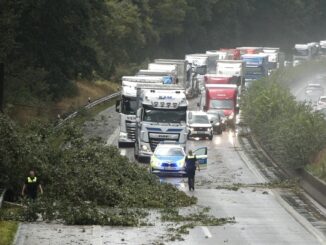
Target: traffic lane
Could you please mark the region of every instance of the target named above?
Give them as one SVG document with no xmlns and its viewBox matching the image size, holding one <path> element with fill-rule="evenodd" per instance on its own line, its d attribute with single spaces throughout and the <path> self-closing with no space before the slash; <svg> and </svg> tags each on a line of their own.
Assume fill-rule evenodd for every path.
<svg viewBox="0 0 326 245">
<path fill-rule="evenodd" d="M 305 101 L 307 96 L 306 96 L 305 92 L 306 88 L 309 83 L 315 83 L 320 84 L 325 90 L 326 86 L 326 74 L 318 74 L 311 77 L 304 81 L 300 81 L 292 83 L 289 86 L 290 92 L 300 101 Z"/>
<path fill-rule="evenodd" d="M 236 224 L 228 224 L 223 226 L 205 227 L 197 227 L 191 231 L 189 235 L 185 237 L 185 244 L 203 244 L 207 245 L 224 244 L 309 244 L 323 244 L 314 236 L 301 224 L 280 204 L 272 191 L 267 189 L 242 188 L 237 191 L 210 189 L 202 189 L 195 191 L 193 195 L 198 198 L 198 205 L 208 206 L 211 208 L 210 213 L 217 217 L 235 217 Z"/>
</svg>

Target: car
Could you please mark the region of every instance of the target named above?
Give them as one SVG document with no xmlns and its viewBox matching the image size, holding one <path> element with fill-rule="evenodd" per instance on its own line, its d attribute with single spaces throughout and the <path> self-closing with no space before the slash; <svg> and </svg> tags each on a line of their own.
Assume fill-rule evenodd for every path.
<svg viewBox="0 0 326 245">
<path fill-rule="evenodd" d="M 208 118 L 211 123 L 213 127 L 213 133 L 220 134 L 226 129 L 226 119 L 225 115 L 223 111 L 211 111 L 211 110 L 207 112 Z"/>
<path fill-rule="evenodd" d="M 317 101 L 320 96 L 324 95 L 324 89 L 320 84 L 316 83 L 310 83 L 306 86 L 305 91 L 305 93 L 307 97 L 307 100 L 312 102 L 315 106 L 317 103 Z"/>
<path fill-rule="evenodd" d="M 326 96 L 320 96 L 317 103 L 317 108 L 325 108 L 326 106 Z"/>
<path fill-rule="evenodd" d="M 326 118 L 326 107 L 322 107 L 324 108 L 320 108 L 315 111 L 319 113 L 324 117 L 325 120 Z"/>
<path fill-rule="evenodd" d="M 150 172 L 154 174 L 169 174 L 185 176 L 186 174 L 185 163 L 186 153 L 184 149 L 181 145 L 175 143 L 161 142 L 156 148 L 150 160 Z M 201 147 L 193 151 L 193 153 L 196 157 L 200 165 L 200 168 L 203 169 L 207 168 L 207 147 Z"/>
<path fill-rule="evenodd" d="M 207 113 L 206 113 L 202 111 L 188 111 L 187 116 L 187 122 L 188 134 L 187 138 L 189 139 L 192 137 L 208 138 L 210 140 L 214 139 L 213 138 L 213 127 L 210 121 L 209 120 Z"/>
</svg>

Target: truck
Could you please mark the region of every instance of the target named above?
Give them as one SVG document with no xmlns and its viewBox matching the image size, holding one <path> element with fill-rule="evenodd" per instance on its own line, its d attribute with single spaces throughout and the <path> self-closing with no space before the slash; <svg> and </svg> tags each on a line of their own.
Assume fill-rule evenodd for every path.
<svg viewBox="0 0 326 245">
<path fill-rule="evenodd" d="M 238 86 L 239 82 L 239 77 L 237 76 L 232 76 L 224 74 L 208 74 L 206 75 L 205 76 L 205 85 L 210 84 L 234 84 Z"/>
<path fill-rule="evenodd" d="M 118 142 L 119 147 L 123 147 L 129 145 L 133 145 L 135 141 L 136 120 L 137 100 L 137 92 L 136 88 L 137 84 L 163 84 L 163 77 L 145 77 L 127 76 L 123 76 L 122 79 L 122 86 L 121 95 L 120 99 L 116 101 L 116 110 L 120 115 L 120 130 Z"/>
<path fill-rule="evenodd" d="M 220 51 L 222 51 L 227 52 L 230 60 L 239 60 L 241 59 L 241 55 L 240 50 L 235 49 L 221 48 Z"/>
<path fill-rule="evenodd" d="M 242 60 L 246 63 L 245 74 L 245 87 L 249 87 L 252 82 L 268 76 L 268 55 L 266 54 L 244 54 L 246 55 L 242 55 Z"/>
<path fill-rule="evenodd" d="M 167 70 L 154 70 L 142 69 L 138 71 L 136 75 L 137 77 L 141 76 L 140 77 L 148 76 L 147 77 L 159 76 L 164 77 L 164 84 L 176 84 L 177 82 L 177 75 L 175 71 Z"/>
<path fill-rule="evenodd" d="M 280 48 L 268 47 L 264 47 L 263 50 L 263 54 L 267 54 L 268 56 L 268 66 L 269 72 L 273 71 L 274 70 L 279 69 L 284 67 L 285 58 L 285 54 L 284 53 L 280 51 Z"/>
<path fill-rule="evenodd" d="M 295 44 L 293 52 L 293 61 L 294 65 L 303 61 L 309 61 L 315 58 L 318 54 L 319 48 L 319 43 L 317 46 L 317 43 L 308 43 L 306 44 Z"/>
<path fill-rule="evenodd" d="M 320 55 L 325 57 L 326 55 L 326 40 L 323 40 L 319 42 L 320 47 L 319 52 Z"/>
<path fill-rule="evenodd" d="M 206 51 L 206 54 L 212 55 L 216 55 L 220 56 L 218 58 L 218 60 L 228 60 L 232 59 L 233 55 L 232 57 L 232 54 L 225 50 L 221 51 L 222 50 L 210 50 Z"/>
<path fill-rule="evenodd" d="M 150 159 L 156 147 L 159 143 L 167 141 L 177 143 L 185 147 L 187 139 L 186 114 L 188 105 L 184 88 L 178 85 L 139 85 L 137 88 L 137 107 L 138 107 L 136 115 L 136 138 L 134 152 L 134 157 L 140 161 Z"/>
<path fill-rule="evenodd" d="M 216 73 L 217 75 L 234 76 L 238 77 L 238 81 L 236 84 L 239 86 L 244 87 L 245 81 L 244 77 L 245 73 L 245 67 L 246 65 L 244 61 L 242 60 L 218 60 L 216 66 Z"/>
<path fill-rule="evenodd" d="M 185 56 L 185 58 L 191 66 L 192 70 L 191 77 L 191 83 L 192 91 L 187 89 L 187 94 L 191 93 L 194 91 L 197 95 L 198 94 L 205 89 L 204 86 L 204 78 L 205 74 L 215 74 L 216 72 L 216 62 L 219 58 L 219 55 L 215 54 L 189 54 Z"/>
<path fill-rule="evenodd" d="M 178 59 L 155 59 L 154 61 L 156 65 L 172 65 L 176 67 L 177 80 L 177 84 L 183 86 L 186 90 L 190 85 L 187 74 L 188 63 L 186 60 Z"/>
<path fill-rule="evenodd" d="M 235 49 L 239 50 L 241 55 L 248 54 L 258 54 L 262 52 L 263 52 L 263 48 L 261 47 L 238 47 Z"/>
<path fill-rule="evenodd" d="M 238 110 L 237 105 L 238 90 L 237 85 L 233 84 L 206 84 L 205 102 L 204 109 L 207 113 L 212 113 L 222 111 L 226 119 L 228 124 L 234 125 L 236 115 Z"/>
</svg>

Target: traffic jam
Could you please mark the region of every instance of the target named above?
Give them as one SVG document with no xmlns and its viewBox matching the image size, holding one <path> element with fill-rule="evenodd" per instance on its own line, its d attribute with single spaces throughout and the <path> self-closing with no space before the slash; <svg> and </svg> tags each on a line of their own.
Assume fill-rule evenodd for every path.
<svg viewBox="0 0 326 245">
<path fill-rule="evenodd" d="M 120 115 L 120 129 L 118 142 L 119 148 L 133 148 L 134 159 L 142 163 L 147 163 L 150 172 L 157 175 L 186 176 L 186 157 L 190 149 L 196 156 L 200 169 L 206 169 L 209 162 L 207 143 L 227 131 L 234 131 L 240 122 L 241 96 L 251 86 L 252 82 L 268 76 L 276 69 L 298 65 L 305 61 L 309 61 L 321 55 L 325 55 L 326 41 L 322 41 L 318 43 L 296 44 L 294 48 L 293 62 L 285 61 L 285 55 L 279 48 L 265 47 L 239 47 L 231 49 L 210 50 L 203 53 L 185 55 L 185 59 L 156 59 L 145 69 L 140 70 L 133 76 L 122 76 L 122 84 L 121 97 L 116 103 L 116 110 Z M 326 98 L 322 92 L 316 100 L 318 110 L 326 110 Z M 319 84 L 309 84 L 311 88 L 306 90 L 307 95 L 315 92 Z M 200 145 L 195 148 L 190 148 L 189 143 L 200 140 Z"/>
</svg>

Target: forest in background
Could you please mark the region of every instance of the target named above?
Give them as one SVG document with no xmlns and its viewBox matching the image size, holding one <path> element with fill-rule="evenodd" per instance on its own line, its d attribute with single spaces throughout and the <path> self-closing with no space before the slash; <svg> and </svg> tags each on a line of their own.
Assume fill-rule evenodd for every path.
<svg viewBox="0 0 326 245">
<path fill-rule="evenodd" d="M 277 46 L 289 51 L 294 43 L 322 40 L 326 39 L 326 1 L 321 0 L 212 0 L 48 0 L 0 0 L 0 62 L 5 64 L 5 102 L 34 105 L 41 103 L 49 103 L 77 94 L 75 80 L 94 81 L 100 79 L 117 81 L 122 74 L 133 74 L 140 65 L 153 58 L 183 58 L 185 53 L 191 53 L 223 47 L 248 46 Z"/>
</svg>

